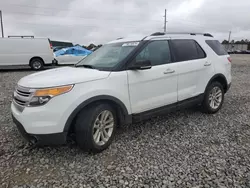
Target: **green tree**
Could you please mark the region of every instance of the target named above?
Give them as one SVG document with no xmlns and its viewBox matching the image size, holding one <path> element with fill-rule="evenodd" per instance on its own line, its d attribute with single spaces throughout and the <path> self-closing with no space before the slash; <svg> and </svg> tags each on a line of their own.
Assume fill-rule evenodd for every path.
<svg viewBox="0 0 250 188">
<path fill-rule="evenodd" d="M 242 43 L 240 44 L 245 44 L 245 40 L 242 39 L 240 42 Z"/>
<path fill-rule="evenodd" d="M 229 42 L 227 40 L 223 40 L 222 44 L 228 44 Z"/>
</svg>

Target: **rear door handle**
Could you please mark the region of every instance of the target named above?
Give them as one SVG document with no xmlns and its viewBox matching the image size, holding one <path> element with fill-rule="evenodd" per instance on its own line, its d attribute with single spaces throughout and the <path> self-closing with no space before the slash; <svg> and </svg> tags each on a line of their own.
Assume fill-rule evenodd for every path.
<svg viewBox="0 0 250 188">
<path fill-rule="evenodd" d="M 210 66 L 212 64 L 209 62 L 207 62 L 203 65 L 206 66 Z"/>
<path fill-rule="evenodd" d="M 164 71 L 164 74 L 170 74 L 175 72 L 175 70 L 171 69 L 166 69 L 168 70 Z"/>
</svg>

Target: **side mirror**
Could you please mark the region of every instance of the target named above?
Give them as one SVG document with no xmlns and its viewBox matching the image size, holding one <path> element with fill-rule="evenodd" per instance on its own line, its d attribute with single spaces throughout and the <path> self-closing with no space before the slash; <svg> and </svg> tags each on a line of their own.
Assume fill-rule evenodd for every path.
<svg viewBox="0 0 250 188">
<path fill-rule="evenodd" d="M 130 66 L 129 65 L 128 69 L 133 70 L 140 70 L 151 69 L 152 66 L 150 60 L 141 60 L 137 61 Z"/>
</svg>

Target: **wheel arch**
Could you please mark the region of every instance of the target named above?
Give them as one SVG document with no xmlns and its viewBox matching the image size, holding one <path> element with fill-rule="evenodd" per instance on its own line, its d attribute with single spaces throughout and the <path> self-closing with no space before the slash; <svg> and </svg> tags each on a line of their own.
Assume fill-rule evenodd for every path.
<svg viewBox="0 0 250 188">
<path fill-rule="evenodd" d="M 68 118 L 64 127 L 64 132 L 71 132 L 72 125 L 74 122 L 79 112 L 85 108 L 86 108 L 91 105 L 93 105 L 97 103 L 108 103 L 115 108 L 117 112 L 118 120 L 119 125 L 124 124 L 128 124 L 132 122 L 132 116 L 130 115 L 129 114 L 127 109 L 123 102 L 115 97 L 107 95 L 99 95 L 101 96 L 97 96 L 90 98 L 78 105 L 70 115 Z"/>
<path fill-rule="evenodd" d="M 217 74 L 213 76 L 209 81 L 206 87 L 205 91 L 205 93 L 208 87 L 211 83 L 216 81 L 221 83 L 224 89 L 225 94 L 227 92 L 229 88 L 228 83 L 226 77 L 222 74 Z"/>
</svg>

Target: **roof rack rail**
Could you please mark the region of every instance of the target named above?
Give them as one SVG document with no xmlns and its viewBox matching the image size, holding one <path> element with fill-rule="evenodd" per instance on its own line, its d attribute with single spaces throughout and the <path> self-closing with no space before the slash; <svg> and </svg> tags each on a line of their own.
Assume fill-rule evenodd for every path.
<svg viewBox="0 0 250 188">
<path fill-rule="evenodd" d="M 209 33 L 202 33 L 188 32 L 165 32 L 167 33 L 163 32 L 156 32 L 150 35 L 151 36 L 160 36 L 170 34 L 181 34 L 196 35 L 201 35 L 209 37 L 213 37 L 214 36 Z"/>
<path fill-rule="evenodd" d="M 151 36 L 158 36 L 165 35 L 167 33 L 161 32 L 156 32 L 150 35 Z"/>
<path fill-rule="evenodd" d="M 8 36 L 8 38 L 34 38 L 34 36 Z"/>
</svg>

